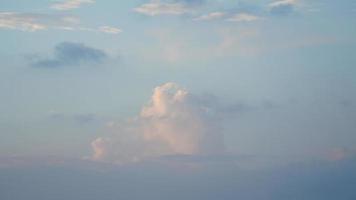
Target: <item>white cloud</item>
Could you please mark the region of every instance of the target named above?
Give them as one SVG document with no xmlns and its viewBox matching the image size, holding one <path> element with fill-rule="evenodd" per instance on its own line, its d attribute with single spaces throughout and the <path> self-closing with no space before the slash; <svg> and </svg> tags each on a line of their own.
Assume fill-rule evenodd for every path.
<svg viewBox="0 0 356 200">
<path fill-rule="evenodd" d="M 29 13 L 7 12 L 0 12 L 0 28 L 5 29 L 9 29 L 25 31 L 32 32 L 54 28 L 59 29 L 72 29 L 80 24 L 79 18 L 73 16 L 67 15 L 57 15 L 43 14 Z"/>
<path fill-rule="evenodd" d="M 280 1 L 276 1 L 269 4 L 269 7 L 276 7 L 290 5 L 296 5 L 297 1 L 295 0 L 278 0 Z"/>
<path fill-rule="evenodd" d="M 164 15 L 181 15 L 190 12 L 190 8 L 185 4 L 181 3 L 165 3 L 158 0 L 154 0 L 156 1 L 152 1 L 149 3 L 144 4 L 138 7 L 134 8 L 134 11 L 142 14 L 151 16 Z"/>
<path fill-rule="evenodd" d="M 193 19 L 193 20 L 198 21 L 206 21 L 211 20 L 220 19 L 226 15 L 226 13 L 222 12 L 212 12 L 210 13 L 209 13 L 205 15 L 203 15 Z"/>
<path fill-rule="evenodd" d="M 273 14 L 280 15 L 287 15 L 293 12 L 295 9 L 297 5 L 297 0 L 280 0 L 273 2 L 269 4 L 269 8 L 271 13 Z"/>
<path fill-rule="evenodd" d="M 47 25 L 43 24 L 44 23 L 39 22 L 39 16 L 29 14 L 25 14 L 10 12 L 0 12 L 0 28 L 7 29 L 12 29 L 24 31 L 30 31 L 30 32 L 47 29 Z"/>
<path fill-rule="evenodd" d="M 167 83 L 155 88 L 149 104 L 143 107 L 139 116 L 129 122 L 117 125 L 111 125 L 114 132 L 112 135 L 105 137 L 100 137 L 93 141 L 91 145 L 94 151 L 92 158 L 96 160 L 121 163 L 137 161 L 147 158 L 168 155 L 182 154 L 193 155 L 201 154 L 220 153 L 224 150 L 223 143 L 223 137 L 218 125 L 218 120 L 213 117 L 213 108 L 203 104 L 204 101 L 197 101 L 197 97 L 191 94 L 186 90 L 173 83 Z"/>
<path fill-rule="evenodd" d="M 101 32 L 112 34 L 117 34 L 122 32 L 122 30 L 118 28 L 109 26 L 102 26 L 98 28 L 98 31 Z"/>
<path fill-rule="evenodd" d="M 96 2 L 93 0 L 68 0 L 66 1 L 58 2 L 51 5 L 52 10 L 53 9 L 60 10 L 69 10 L 78 8 L 83 4 L 91 4 Z"/>
<path fill-rule="evenodd" d="M 4 29 L 17 30 L 31 32 L 53 29 L 69 31 L 79 31 L 96 32 L 100 32 L 110 34 L 117 34 L 123 31 L 119 28 L 108 26 L 102 26 L 95 28 L 85 27 L 81 25 L 79 18 L 69 15 L 58 15 L 42 14 L 28 13 L 6 12 L 0 12 L 0 29 Z"/>
<path fill-rule="evenodd" d="M 236 22 L 249 22 L 258 20 L 262 19 L 261 17 L 254 15 L 246 13 L 238 13 L 240 14 L 236 14 L 231 17 L 227 19 L 227 21 Z"/>
</svg>

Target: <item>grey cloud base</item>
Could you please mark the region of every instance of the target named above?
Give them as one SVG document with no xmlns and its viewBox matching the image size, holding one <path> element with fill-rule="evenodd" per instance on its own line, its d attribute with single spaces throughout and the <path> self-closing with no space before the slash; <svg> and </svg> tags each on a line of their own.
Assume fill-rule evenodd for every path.
<svg viewBox="0 0 356 200">
<path fill-rule="evenodd" d="M 84 64 L 94 64 L 99 63 L 103 61 L 108 57 L 106 53 L 102 50 L 89 47 L 81 43 L 63 42 L 57 45 L 56 45 L 54 50 L 54 54 L 52 58 L 40 59 L 36 60 L 31 63 L 31 66 L 36 67 L 54 68 L 57 67 L 77 65 Z"/>
</svg>

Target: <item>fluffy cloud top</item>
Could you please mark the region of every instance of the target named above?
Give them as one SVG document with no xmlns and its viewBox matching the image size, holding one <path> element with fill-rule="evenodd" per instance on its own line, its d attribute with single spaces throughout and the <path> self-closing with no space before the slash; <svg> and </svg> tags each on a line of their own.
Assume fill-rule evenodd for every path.
<svg viewBox="0 0 356 200">
<path fill-rule="evenodd" d="M 55 67 L 59 67 L 69 65 L 76 65 L 84 63 L 97 63 L 102 61 L 107 58 L 107 54 L 103 51 L 99 49 L 92 48 L 80 43 L 64 42 L 59 44 L 55 47 L 54 54 L 53 58 L 40 59 L 33 62 L 31 66 L 40 67 L 48 67 L 50 68 Z"/>
<path fill-rule="evenodd" d="M 199 98 L 191 94 L 186 90 L 173 83 L 167 83 L 155 88 L 149 104 L 143 107 L 139 116 L 129 122 L 119 125 L 113 126 L 114 132 L 112 135 L 105 137 L 99 137 L 91 143 L 94 151 L 93 158 L 95 160 L 115 162 L 121 163 L 130 162 L 152 157 L 156 157 L 166 155 L 185 154 L 189 155 L 222 153 L 224 151 L 223 136 L 219 128 L 218 120 L 214 118 L 213 109 L 202 103 Z"/>
<path fill-rule="evenodd" d="M 79 8 L 81 5 L 86 4 L 91 4 L 95 2 L 94 0 L 66 0 L 68 1 L 64 1 L 55 3 L 52 5 L 51 6 L 52 9 L 61 10 L 69 10 Z"/>
</svg>

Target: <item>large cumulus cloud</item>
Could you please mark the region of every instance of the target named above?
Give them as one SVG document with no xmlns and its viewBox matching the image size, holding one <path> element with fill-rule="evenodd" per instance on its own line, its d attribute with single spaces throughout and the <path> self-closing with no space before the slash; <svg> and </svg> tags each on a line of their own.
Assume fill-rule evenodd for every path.
<svg viewBox="0 0 356 200">
<path fill-rule="evenodd" d="M 219 125 L 219 121 L 215 116 L 215 111 L 213 107 L 208 104 L 198 96 L 192 95 L 186 90 L 173 83 L 167 83 L 155 88 L 152 96 L 148 104 L 143 107 L 139 116 L 127 122 L 113 125 L 114 132 L 111 135 L 95 139 L 92 143 L 92 147 L 94 151 L 92 158 L 96 160 L 115 162 L 122 163 L 135 161 L 151 157 L 179 154 L 195 155 L 206 154 L 216 154 L 224 151 L 223 138 Z"/>
</svg>

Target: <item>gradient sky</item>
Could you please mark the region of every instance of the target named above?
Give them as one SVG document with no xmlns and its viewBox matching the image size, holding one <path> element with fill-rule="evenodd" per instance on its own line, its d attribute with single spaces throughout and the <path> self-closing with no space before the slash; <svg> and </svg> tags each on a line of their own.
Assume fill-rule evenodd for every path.
<svg viewBox="0 0 356 200">
<path fill-rule="evenodd" d="M 0 167 L 18 165 L 17 161 L 42 163 L 50 157 L 62 158 L 67 162 L 92 162 L 77 165 L 86 166 L 104 162 L 125 165 L 152 159 L 156 159 L 175 164 L 188 162 L 190 167 L 206 163 L 228 160 L 228 164 L 204 168 L 197 176 L 227 168 L 226 174 L 212 173 L 213 179 L 225 180 L 228 176 L 238 177 L 241 172 L 230 167 L 242 157 L 253 157 L 259 161 L 246 164 L 248 169 L 265 166 L 303 162 L 303 167 L 296 173 L 306 177 L 312 174 L 318 180 L 330 171 L 339 172 L 339 168 L 328 167 L 321 169 L 317 167 L 342 162 L 338 167 L 355 177 L 355 168 L 356 140 L 356 2 L 352 0 L 247 0 L 243 1 L 215 0 L 65 0 L 61 1 L 43 0 L 0 0 Z M 228 188 L 219 190 L 218 196 L 226 193 L 225 200 L 233 197 L 257 199 L 271 191 L 273 199 L 293 198 L 314 199 L 332 198 L 325 193 L 315 196 L 300 192 L 298 197 L 291 191 L 281 194 L 256 183 L 263 177 L 262 185 L 273 184 L 273 177 L 282 176 L 281 182 L 288 179 L 285 175 L 291 169 L 287 167 L 286 172 L 273 169 L 270 173 L 263 171 L 248 177 L 265 191 L 250 198 L 247 192 L 234 197 L 232 182 L 227 181 Z M 156 163 L 153 168 L 150 164 L 138 164 L 135 169 L 150 177 L 151 170 L 163 167 Z M 320 183 L 302 179 L 297 183 L 291 183 L 291 187 Z M 336 190 L 346 196 L 337 199 L 351 199 L 356 196 L 355 192 Z M 168 180 L 179 186 L 185 182 L 175 176 Z M 330 179 L 336 183 L 345 179 L 344 174 Z M 48 199 L 46 195 L 39 197 L 33 192 L 33 198 Z M 70 177 L 71 172 L 56 171 L 57 175 L 63 173 Z M 165 156 L 174 156 L 172 160 L 165 161 Z M 10 173 L 17 177 L 24 171 Z M 130 175 L 118 175 L 117 179 L 125 178 Z M 240 182 L 239 191 L 247 186 Z M 145 195 L 145 182 L 140 187 Z M 310 159 L 318 163 L 310 167 Z M 180 160 L 179 154 L 189 156 Z M 156 199 L 155 195 L 149 193 L 150 199 Z M 104 177 L 90 177 L 104 181 Z M 355 187 L 355 181 L 350 179 L 350 184 Z M 202 198 L 210 195 L 206 194 L 194 198 Z M 9 192 L 8 199 L 15 198 Z M 67 199 L 82 197 L 74 195 Z M 7 173 L 0 170 L 3 177 Z M 206 187 L 216 187 L 207 183 Z M 47 179 L 45 174 L 41 183 Z"/>
</svg>

